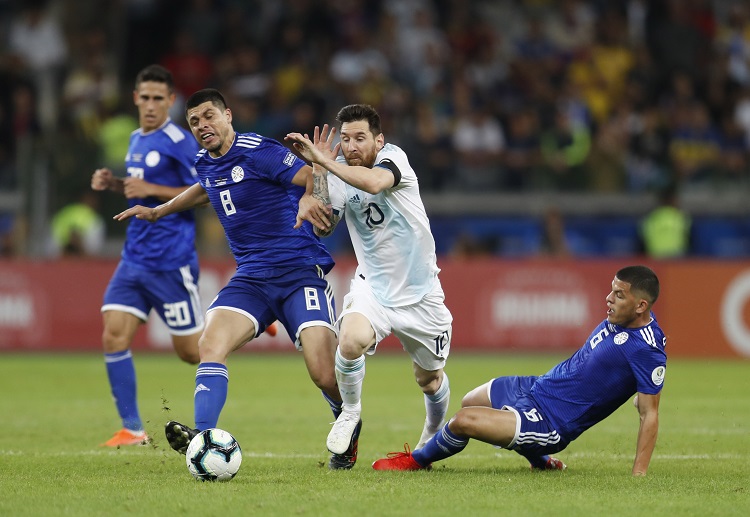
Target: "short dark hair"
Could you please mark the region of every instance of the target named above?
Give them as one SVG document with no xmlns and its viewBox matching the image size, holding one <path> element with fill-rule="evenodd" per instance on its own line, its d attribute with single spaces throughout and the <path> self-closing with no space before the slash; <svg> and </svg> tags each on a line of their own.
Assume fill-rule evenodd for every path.
<svg viewBox="0 0 750 517">
<path fill-rule="evenodd" d="M 216 107 L 223 111 L 227 108 L 227 104 L 222 94 L 218 90 L 211 88 L 200 90 L 194 93 L 187 99 L 185 107 L 185 114 L 189 110 L 206 102 L 211 102 Z"/>
<path fill-rule="evenodd" d="M 637 290 L 645 295 L 651 306 L 655 303 L 658 298 L 660 290 L 659 280 L 653 270 L 643 265 L 626 266 L 616 273 L 616 278 L 631 285 L 631 291 Z"/>
<path fill-rule="evenodd" d="M 377 111 L 371 105 L 363 104 L 354 104 L 343 107 L 337 114 L 336 119 L 340 124 L 363 120 L 367 120 L 371 133 L 376 136 L 382 133 L 381 126 L 380 117 Z"/>
<path fill-rule="evenodd" d="M 170 71 L 161 65 L 153 64 L 144 68 L 137 74 L 135 82 L 135 90 L 143 82 L 157 82 L 166 84 L 170 93 L 174 92 L 174 82 L 173 77 Z"/>
</svg>

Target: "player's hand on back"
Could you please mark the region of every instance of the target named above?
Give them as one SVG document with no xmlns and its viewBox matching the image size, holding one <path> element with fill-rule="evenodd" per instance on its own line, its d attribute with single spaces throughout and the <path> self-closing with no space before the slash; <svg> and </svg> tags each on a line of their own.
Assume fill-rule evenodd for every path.
<svg viewBox="0 0 750 517">
<path fill-rule="evenodd" d="M 313 196 L 305 194 L 299 199 L 299 205 L 296 223 L 294 227 L 296 229 L 300 227 L 304 221 L 308 221 L 322 231 L 327 231 L 330 227 L 330 208 L 321 201 Z"/>
</svg>

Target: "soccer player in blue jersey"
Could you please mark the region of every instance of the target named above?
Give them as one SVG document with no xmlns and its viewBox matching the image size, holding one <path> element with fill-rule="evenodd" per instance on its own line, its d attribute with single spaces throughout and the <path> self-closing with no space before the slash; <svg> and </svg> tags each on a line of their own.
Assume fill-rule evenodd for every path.
<svg viewBox="0 0 750 517">
<path fill-rule="evenodd" d="M 195 225 L 193 211 L 188 211 L 168 217 L 154 225 L 142 220 L 134 220 L 129 224 L 120 261 L 105 292 L 102 309 L 104 329 L 102 338 L 106 367 L 111 390 L 123 427 L 102 445 L 113 447 L 146 443 L 148 439 L 139 412 L 136 394 L 136 375 L 130 347 L 139 326 L 147 321 L 149 313 L 153 308 L 169 328 L 174 348 L 181 359 L 192 364 L 198 363 L 198 340 L 204 324 L 197 284 L 199 272 L 198 259 L 195 247 Z M 182 192 L 198 180 L 193 165 L 199 148 L 191 134 L 170 120 L 168 113 L 176 98 L 172 74 L 162 66 L 152 65 L 141 70 L 136 78 L 133 99 L 138 110 L 140 128 L 131 134 L 128 151 L 125 161 L 127 174 L 125 178 L 116 177 L 109 168 L 96 169 L 91 180 L 91 187 L 98 191 L 109 190 L 124 194 L 130 206 L 139 205 L 154 207 Z"/>
<path fill-rule="evenodd" d="M 634 476 L 646 475 L 656 441 L 658 429 L 658 408 L 666 370 L 666 339 L 651 310 L 659 294 L 659 280 L 652 270 L 644 266 L 631 266 L 618 270 L 612 282 L 611 291 L 606 298 L 607 318 L 595 328 L 581 349 L 540 377 L 499 377 L 470 391 L 462 400 L 462 408 L 422 449 L 391 454 L 372 463 L 375 470 L 417 470 L 430 468 L 432 463 L 461 452 L 471 438 L 515 451 L 530 460 L 532 469 L 561 470 L 567 468 L 563 462 L 549 455 L 563 450 L 582 433 L 607 417 L 635 394 L 634 402 L 639 413 L 640 423 L 632 472 Z"/>
<path fill-rule="evenodd" d="M 153 207 L 135 206 L 114 217 L 117 221 L 131 217 L 155 222 L 178 212 L 210 202 L 223 225 L 230 248 L 237 262 L 236 273 L 211 304 L 206 313 L 206 326 L 199 342 L 200 361 L 195 380 L 194 405 L 195 429 L 171 420 L 165 428 L 171 447 L 184 454 L 190 439 L 200 431 L 216 426 L 227 395 L 229 375 L 226 364 L 229 354 L 257 336 L 277 319 L 283 324 L 302 353 L 311 379 L 322 391 L 336 417 L 341 412 L 341 400 L 334 372 L 334 355 L 336 344 L 334 303 L 331 289 L 325 277 L 335 262 L 303 217 L 321 223 L 326 208 L 312 196 L 312 169 L 279 142 L 254 133 L 236 134 L 232 126 L 232 114 L 220 92 L 207 88 L 193 94 L 186 102 L 186 117 L 193 135 L 202 148 L 194 165 L 200 181 L 169 202 Z M 351 448 L 331 460 L 329 467 L 349 469 L 356 463 L 357 444 L 353 443 Z"/>
</svg>

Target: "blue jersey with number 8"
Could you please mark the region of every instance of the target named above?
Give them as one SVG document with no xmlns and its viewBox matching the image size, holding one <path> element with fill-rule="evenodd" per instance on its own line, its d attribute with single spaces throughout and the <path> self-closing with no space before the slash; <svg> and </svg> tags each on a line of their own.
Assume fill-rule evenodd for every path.
<svg viewBox="0 0 750 517">
<path fill-rule="evenodd" d="M 277 141 L 253 133 L 237 134 L 229 152 L 218 158 L 213 158 L 204 150 L 200 152 L 195 165 L 201 185 L 205 189 L 225 231 L 229 246 L 238 265 L 238 272 L 253 276 L 263 276 L 277 268 L 300 266 L 320 266 L 326 273 L 332 268 L 334 261 L 307 221 L 298 229 L 294 229 L 299 201 L 305 189 L 291 183 L 293 177 L 305 163 Z"/>
</svg>

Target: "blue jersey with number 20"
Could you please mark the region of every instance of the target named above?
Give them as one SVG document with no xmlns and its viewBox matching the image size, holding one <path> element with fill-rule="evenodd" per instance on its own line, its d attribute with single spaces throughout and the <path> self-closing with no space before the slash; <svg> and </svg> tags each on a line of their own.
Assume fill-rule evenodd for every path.
<svg viewBox="0 0 750 517">
<path fill-rule="evenodd" d="M 142 179 L 148 182 L 173 187 L 193 186 L 198 180 L 193 166 L 199 147 L 192 135 L 168 119 L 159 129 L 145 133 L 140 129 L 132 132 L 126 162 L 127 176 Z M 195 245 L 195 220 L 193 211 L 189 210 L 169 215 L 153 223 L 135 218 L 129 220 L 125 244 L 122 254 L 123 260 L 139 268 L 160 271 L 175 270 L 197 260 Z M 129 206 L 141 205 L 153 208 L 164 201 L 155 197 L 128 199 Z"/>
</svg>

